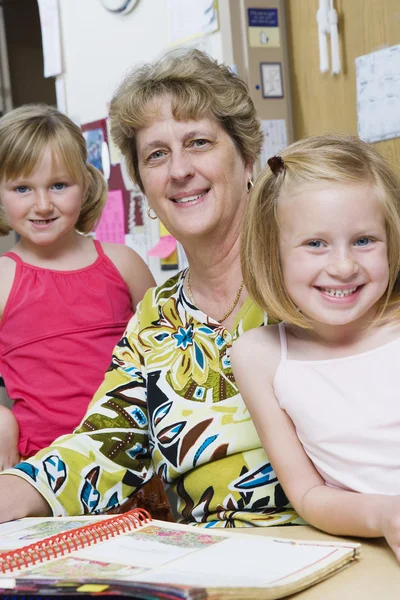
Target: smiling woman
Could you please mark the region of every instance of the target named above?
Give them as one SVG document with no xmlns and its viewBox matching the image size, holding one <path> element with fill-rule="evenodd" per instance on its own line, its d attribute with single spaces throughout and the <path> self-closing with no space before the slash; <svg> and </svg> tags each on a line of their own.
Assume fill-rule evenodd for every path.
<svg viewBox="0 0 400 600">
<path fill-rule="evenodd" d="M 227 68 L 197 50 L 175 52 L 134 71 L 117 90 L 110 107 L 112 133 L 125 158 L 131 175 L 145 194 L 152 209 L 184 247 L 191 267 L 145 295 L 119 344 L 115 348 L 112 363 L 84 421 L 74 434 L 59 440 L 10 472 L 18 477 L 0 476 L 0 489 L 4 494 L 22 484 L 29 499 L 17 507 L 1 503 L 0 515 L 2 519 L 52 510 L 55 515 L 105 511 L 111 499 L 126 508 L 137 490 L 156 473 L 177 494 L 179 519 L 183 522 L 214 527 L 264 526 L 297 522 L 299 518 L 291 508 L 265 454 L 235 382 L 230 363 L 232 342 L 247 330 L 267 322 L 267 316 L 251 301 L 243 284 L 239 256 L 241 222 L 247 205 L 253 166 L 264 138 L 246 85 Z M 56 490 L 45 474 L 49 459 L 55 455 L 57 472 L 62 474 Z"/>
</svg>

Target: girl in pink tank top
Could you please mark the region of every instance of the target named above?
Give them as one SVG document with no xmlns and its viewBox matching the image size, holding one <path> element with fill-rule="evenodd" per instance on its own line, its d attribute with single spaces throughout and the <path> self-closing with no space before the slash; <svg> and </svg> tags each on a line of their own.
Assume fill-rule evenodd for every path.
<svg viewBox="0 0 400 600">
<path fill-rule="evenodd" d="M 19 240 L 12 250 L 0 258 L 0 372 L 13 405 L 13 415 L 6 407 L 0 406 L 0 471 L 15 464 L 21 456 L 31 456 L 62 434 L 70 433 L 80 422 L 111 361 L 112 349 L 121 337 L 136 305 L 154 281 L 146 265 L 134 251 L 122 245 L 101 244 L 84 235 L 94 230 L 107 198 L 107 187 L 102 174 L 87 162 L 86 144 L 80 130 L 70 119 L 52 107 L 41 105 L 28 105 L 11 111 L 0 120 L 0 234 L 4 235 L 13 230 L 19 234 Z"/>
<path fill-rule="evenodd" d="M 242 267 L 245 284 L 250 294 L 278 325 L 253 329 L 239 338 L 232 349 L 232 364 L 236 380 L 276 474 L 296 511 L 309 523 L 332 534 L 372 537 L 385 536 L 400 562 L 400 411 L 398 373 L 400 361 L 400 181 L 376 150 L 356 138 L 328 135 L 300 140 L 270 160 L 253 188 L 245 221 L 242 242 Z"/>
</svg>

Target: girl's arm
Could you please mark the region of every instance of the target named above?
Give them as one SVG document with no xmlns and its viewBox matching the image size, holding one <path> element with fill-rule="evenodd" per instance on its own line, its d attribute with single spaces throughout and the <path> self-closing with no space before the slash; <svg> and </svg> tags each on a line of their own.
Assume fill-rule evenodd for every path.
<svg viewBox="0 0 400 600">
<path fill-rule="evenodd" d="M 259 328 L 245 334 L 233 346 L 231 359 L 235 378 L 269 459 L 281 484 L 294 508 L 308 523 L 331 534 L 370 537 L 385 536 L 400 561 L 400 496 L 370 495 L 344 491 L 327 486 L 306 454 L 297 436 L 293 423 L 285 411 L 281 409 L 274 395 L 273 381 L 279 359 L 279 348 L 273 335 L 269 335 L 266 328 Z"/>
<path fill-rule="evenodd" d="M 17 464 L 19 462 L 20 458 L 18 450 L 19 434 L 19 426 L 14 416 L 10 410 L 4 406 L 0 405 L 0 471 L 10 468 Z"/>
<path fill-rule="evenodd" d="M 129 289 L 132 301 L 132 308 L 135 311 L 137 305 L 142 299 L 145 293 L 150 287 L 154 287 L 156 283 L 149 269 L 146 264 L 138 254 L 132 249 L 127 246 L 118 244 L 102 243 L 104 251 L 117 268 Z"/>
</svg>

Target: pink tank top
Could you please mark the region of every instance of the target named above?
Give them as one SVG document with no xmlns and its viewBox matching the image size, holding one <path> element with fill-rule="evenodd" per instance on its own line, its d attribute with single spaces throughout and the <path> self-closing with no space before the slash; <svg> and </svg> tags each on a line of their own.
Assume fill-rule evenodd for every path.
<svg viewBox="0 0 400 600">
<path fill-rule="evenodd" d="M 292 420 L 304 449 L 327 484 L 333 487 L 363 493 L 376 493 L 400 496 L 400 410 L 398 372 L 400 361 L 400 338 L 365 352 L 341 358 L 321 360 L 291 360 L 287 358 L 287 340 L 285 326 L 282 322 L 279 327 L 281 343 L 281 361 L 276 372 L 274 384 L 276 399 Z"/>
<path fill-rule="evenodd" d="M 71 432 L 80 422 L 111 361 L 113 348 L 120 338 L 132 314 L 131 300 L 128 288 L 116 267 L 104 253 L 100 243 L 95 241 L 98 257 L 92 265 L 75 271 L 57 271 L 33 266 L 23 262 L 19 256 L 12 252 L 4 254 L 16 261 L 16 270 L 13 284 L 0 325 L 0 373 L 4 379 L 8 395 L 14 401 L 13 412 L 19 424 L 20 430 L 19 452 L 23 456 L 31 456 L 59 436 Z"/>
</svg>

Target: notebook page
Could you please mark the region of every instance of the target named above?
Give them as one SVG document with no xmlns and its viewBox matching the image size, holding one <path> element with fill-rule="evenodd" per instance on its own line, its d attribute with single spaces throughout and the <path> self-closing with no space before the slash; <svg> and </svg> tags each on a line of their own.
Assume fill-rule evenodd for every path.
<svg viewBox="0 0 400 600">
<path fill-rule="evenodd" d="M 265 587 L 277 585 L 301 578 L 308 573 L 323 568 L 325 564 L 342 560 L 349 552 L 349 548 L 345 546 L 299 543 L 256 536 L 250 537 L 237 535 L 224 540 L 221 544 L 211 546 L 198 552 L 192 556 L 186 556 L 167 566 L 142 576 L 141 580 L 145 581 L 214 587 Z"/>
</svg>

